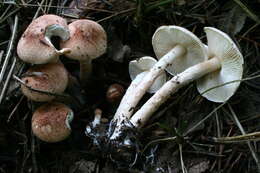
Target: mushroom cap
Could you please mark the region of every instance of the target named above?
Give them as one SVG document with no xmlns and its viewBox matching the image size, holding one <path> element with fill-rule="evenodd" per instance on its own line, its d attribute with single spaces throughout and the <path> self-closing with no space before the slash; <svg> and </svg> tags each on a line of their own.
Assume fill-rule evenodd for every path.
<svg viewBox="0 0 260 173">
<path fill-rule="evenodd" d="M 226 83 L 236 80 L 241 80 L 243 72 L 243 57 L 236 45 L 228 35 L 221 31 L 215 28 L 211 27 L 205 27 L 204 29 L 206 33 L 208 42 L 208 52 L 209 58 L 216 57 L 220 60 L 221 64 L 221 69 L 206 75 L 201 78 L 197 81 L 197 88 L 200 93 L 209 100 L 215 102 L 224 102 L 228 100 L 235 92 L 240 85 L 240 81 L 224 85 Z M 208 91 L 207 90 L 214 87 L 218 86 L 223 84 L 223 86 L 212 89 Z"/>
<path fill-rule="evenodd" d="M 207 59 L 206 52 L 203 44 L 198 37 L 188 30 L 182 27 L 176 26 L 160 26 L 155 32 L 152 38 L 152 42 L 153 48 L 157 58 L 160 59 L 177 45 L 179 45 L 183 47 L 186 51 L 183 56 L 175 58 L 171 64 L 166 69 L 166 71 L 173 75 L 175 75 L 182 72 L 187 69 L 187 68 L 199 63 L 202 62 Z"/>
<path fill-rule="evenodd" d="M 49 63 L 51 64 L 46 64 L 34 66 L 29 69 L 25 74 L 25 77 L 22 78 L 26 85 L 33 89 L 44 91 L 50 93 L 59 94 L 63 93 L 66 88 L 68 84 L 68 73 L 63 64 L 59 63 Z M 31 100 L 40 102 L 49 101 L 55 98 L 55 96 L 42 93 L 35 91 L 34 91 L 23 85 L 21 85 L 21 89 L 24 95 Z"/>
<path fill-rule="evenodd" d="M 137 75 L 141 78 L 143 78 L 149 71 L 157 62 L 157 60 L 151 57 L 147 56 L 146 56 L 136 60 L 134 60 L 129 63 L 129 71 L 130 77 L 133 81 L 137 76 Z M 165 72 L 163 72 L 157 77 L 152 85 L 148 90 L 147 92 L 152 93 L 154 93 L 161 88 L 161 87 L 166 81 L 166 76 Z"/>
<path fill-rule="evenodd" d="M 69 37 L 69 31 L 66 20 L 61 17 L 54 15 L 44 15 L 39 17 L 32 21 L 23 34 L 18 43 L 17 48 L 17 53 L 20 59 L 28 63 L 37 64 L 43 64 L 53 61 L 51 62 L 57 61 L 58 57 L 60 53 L 52 44 L 50 40 L 50 36 L 59 36 L 63 40 L 67 40 Z"/>
<path fill-rule="evenodd" d="M 122 97 L 125 91 L 124 87 L 122 85 L 115 83 L 111 85 L 110 85 L 106 92 L 106 100 L 111 103 L 115 103 L 121 100 Z"/>
<path fill-rule="evenodd" d="M 70 48 L 71 52 L 65 55 L 69 58 L 80 61 L 89 60 L 95 59 L 105 53 L 107 46 L 107 38 L 106 33 L 100 24 L 97 23 L 93 21 L 85 19 L 80 19 L 82 20 L 77 20 L 69 24 L 70 35 L 70 39 L 61 42 L 61 48 Z"/>
<path fill-rule="evenodd" d="M 69 124 L 73 119 L 73 111 L 67 106 L 61 103 L 55 102 L 50 102 L 48 103 L 43 105 L 36 109 L 37 110 L 33 113 L 32 120 L 32 130 L 35 136 L 36 136 L 43 141 L 48 142 L 58 142 L 63 140 L 69 136 L 71 132 L 71 129 Z"/>
</svg>

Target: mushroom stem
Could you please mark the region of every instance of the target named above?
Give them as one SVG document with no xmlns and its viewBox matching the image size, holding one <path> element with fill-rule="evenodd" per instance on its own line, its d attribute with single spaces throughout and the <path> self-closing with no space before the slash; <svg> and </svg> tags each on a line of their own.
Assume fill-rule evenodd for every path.
<svg viewBox="0 0 260 173">
<path fill-rule="evenodd" d="M 101 123 L 102 111 L 101 109 L 96 109 L 95 112 L 94 120 L 93 120 L 92 124 L 94 128 Z"/>
<path fill-rule="evenodd" d="M 214 57 L 206 61 L 195 65 L 191 67 L 190 67 L 181 73 L 175 76 L 170 80 L 163 85 L 141 108 L 136 112 L 130 120 L 130 121 L 136 128 L 140 128 L 148 121 L 151 116 L 159 107 L 162 104 L 174 93 L 179 89 L 184 86 L 197 79 L 207 74 L 217 70 L 221 68 L 221 64 L 220 60 L 216 57 Z"/>
<path fill-rule="evenodd" d="M 64 41 L 68 40 L 70 35 L 69 30 L 62 26 L 57 24 L 52 24 L 54 25 L 47 26 L 45 31 L 44 38 L 45 39 L 47 44 L 52 47 L 54 47 L 58 55 L 62 55 L 63 54 L 71 52 L 69 48 L 64 48 L 60 50 L 57 50 L 53 44 L 51 40 L 51 39 L 53 36 L 57 36 L 63 41 Z"/>
<path fill-rule="evenodd" d="M 65 122 L 67 128 L 70 129 L 71 129 L 70 123 L 73 121 L 74 115 L 73 111 L 69 111 L 71 112 L 68 112 Z"/>
<path fill-rule="evenodd" d="M 186 52 L 185 48 L 180 45 L 176 45 L 175 47 L 166 54 L 151 68 L 149 72 L 147 72 L 140 82 L 135 88 L 133 92 L 132 90 L 133 89 L 129 87 L 129 88 L 121 101 L 116 113 L 115 114 L 114 119 L 119 119 L 126 118 L 130 118 L 132 114 L 135 107 L 146 92 L 151 86 L 155 80 L 164 70 L 167 66 L 171 65 L 171 63 L 174 59 L 182 56 Z"/>
<path fill-rule="evenodd" d="M 84 84 L 82 85 L 86 84 L 87 81 L 92 71 L 92 63 L 90 62 L 93 62 L 89 59 L 85 60 L 80 61 L 80 80 L 81 84 Z"/>
<path fill-rule="evenodd" d="M 134 111 L 136 106 L 140 100 L 146 92 L 149 89 L 156 79 L 164 70 L 167 66 L 171 65 L 171 62 L 176 58 L 178 58 L 185 54 L 186 52 L 185 48 L 180 45 L 176 45 L 175 47 L 166 54 L 148 71 L 143 72 L 139 74 L 136 78 L 138 78 L 133 81 L 127 90 L 123 98 L 122 99 L 113 119 L 113 122 L 116 122 L 116 126 L 113 133 L 110 137 L 111 140 L 118 138 L 120 136 L 122 129 L 126 124 L 127 120 L 129 120 Z"/>
<path fill-rule="evenodd" d="M 58 55 L 58 56 L 66 54 L 71 52 L 71 49 L 69 48 L 64 48 L 60 50 L 58 50 L 56 51 Z"/>
<path fill-rule="evenodd" d="M 143 73 L 138 74 L 136 77 L 131 83 L 127 90 L 122 99 L 115 115 L 113 119 L 115 121 L 121 121 L 121 120 L 129 118 L 130 117 L 126 117 L 123 113 L 124 112 L 131 112 L 132 107 L 128 107 L 130 106 L 126 105 L 127 101 L 131 96 L 135 91 L 137 87 L 143 78 L 146 72 L 141 72 Z"/>
</svg>

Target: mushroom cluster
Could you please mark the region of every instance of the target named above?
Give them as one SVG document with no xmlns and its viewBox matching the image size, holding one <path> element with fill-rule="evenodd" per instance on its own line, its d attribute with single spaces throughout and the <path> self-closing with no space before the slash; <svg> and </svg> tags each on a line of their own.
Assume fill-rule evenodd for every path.
<svg viewBox="0 0 260 173">
<path fill-rule="evenodd" d="M 59 59 L 59 56 L 63 55 L 69 58 L 80 61 L 80 79 L 83 85 L 91 72 L 91 60 L 100 56 L 105 53 L 107 45 L 107 39 L 106 34 L 101 25 L 93 21 L 84 19 L 76 20 L 68 25 L 65 19 L 56 15 L 47 14 L 49 15 L 43 15 L 33 20 L 22 35 L 17 46 L 17 53 L 20 59 L 27 63 L 33 64 L 33 66 L 29 68 L 27 72 L 22 75 L 22 81 L 21 89 L 24 95 L 30 100 L 38 102 L 47 102 L 35 110 L 32 119 L 32 130 L 35 136 L 44 141 L 49 142 L 57 142 L 62 140 L 69 136 L 70 132 L 70 128 L 69 124 L 73 118 L 73 111 L 67 106 L 54 100 L 66 90 L 70 80 L 69 73 L 62 63 Z M 54 45 L 52 42 L 52 37 L 59 37 L 60 41 L 60 45 Z M 57 47 L 61 47 L 60 51 Z"/>
<path fill-rule="evenodd" d="M 159 59 L 157 63 L 146 65 L 144 72 L 134 76 L 136 77 L 129 87 L 121 101 L 113 119 L 111 122 L 113 129 L 109 135 L 110 140 L 119 140 L 125 129 L 134 128 L 142 128 L 152 115 L 172 94 L 176 92 L 182 87 L 196 80 L 199 93 L 208 100 L 219 103 L 227 101 L 236 91 L 240 84 L 243 72 L 243 57 L 236 45 L 228 35 L 217 29 L 212 27 L 204 27 L 208 42 L 207 46 L 202 43 L 193 33 L 184 28 L 177 26 L 161 26 L 155 32 L 152 39 L 152 44 L 157 58 Z M 155 94 L 138 110 L 134 113 L 135 108 L 142 97 L 149 88 L 151 89 L 153 85 L 159 86 L 155 90 Z M 165 70 L 173 76 L 169 81 L 156 84 L 164 72 Z M 129 71 L 132 71 L 133 62 L 138 67 L 137 61 L 132 61 L 129 66 Z"/>
</svg>

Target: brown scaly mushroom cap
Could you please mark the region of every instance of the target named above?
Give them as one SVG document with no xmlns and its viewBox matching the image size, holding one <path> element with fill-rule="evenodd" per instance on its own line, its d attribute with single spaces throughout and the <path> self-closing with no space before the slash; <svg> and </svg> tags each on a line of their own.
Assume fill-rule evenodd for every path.
<svg viewBox="0 0 260 173">
<path fill-rule="evenodd" d="M 44 64 L 49 62 L 53 62 L 57 61 L 59 55 L 69 52 L 69 49 L 57 50 L 53 45 L 50 40 L 52 36 L 56 36 L 60 37 L 64 41 L 69 39 L 69 31 L 66 20 L 58 16 L 54 15 L 44 15 L 39 17 L 32 21 L 23 34 L 18 43 L 17 48 L 17 53 L 20 58 L 21 59 L 26 62 L 34 64 Z"/>
<path fill-rule="evenodd" d="M 58 142 L 63 140 L 69 136 L 71 132 L 71 129 L 69 124 L 73 119 L 73 112 L 70 108 L 65 105 L 61 103 L 55 102 L 50 102 L 39 107 L 34 113 L 32 117 L 32 130 L 35 136 L 36 136 L 43 141 L 48 142 Z"/>
<path fill-rule="evenodd" d="M 68 48 L 72 49 L 70 53 L 66 54 L 67 57 L 72 59 L 82 61 L 90 59 L 94 59 L 100 56 L 105 53 L 107 46 L 107 38 L 106 33 L 102 27 L 102 26 L 95 22 L 90 20 L 84 19 L 80 19 L 82 20 L 77 20 L 69 24 L 70 35 L 70 39 L 61 42 L 61 48 Z"/>
<path fill-rule="evenodd" d="M 21 85 L 21 88 L 24 95 L 31 100 L 40 102 L 49 101 L 55 98 L 55 96 L 46 94 L 31 90 L 30 88 L 50 93 L 59 94 L 63 93 L 66 88 L 68 84 L 68 73 L 63 64 L 59 63 L 49 63 L 51 64 L 46 64 L 34 66 L 29 69 L 25 74 L 25 77 L 22 78 L 23 81 L 28 87 Z"/>
</svg>

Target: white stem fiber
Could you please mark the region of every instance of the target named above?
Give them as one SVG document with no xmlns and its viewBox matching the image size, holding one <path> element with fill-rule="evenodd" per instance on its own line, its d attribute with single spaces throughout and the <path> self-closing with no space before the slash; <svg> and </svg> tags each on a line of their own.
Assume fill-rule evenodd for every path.
<svg viewBox="0 0 260 173">
<path fill-rule="evenodd" d="M 206 61 L 193 66 L 187 69 L 183 72 L 173 77 L 173 78 L 163 85 L 163 87 L 156 92 L 133 116 L 130 120 L 133 125 L 138 128 L 142 127 L 149 119 L 150 117 L 160 106 L 162 104 L 174 93 L 179 89 L 189 83 L 209 73 L 217 70 L 221 68 L 221 64 L 218 58 L 214 57 L 209 60 Z"/>
<path fill-rule="evenodd" d="M 182 56 L 185 52 L 185 48 L 179 45 L 177 45 L 170 51 L 166 54 L 151 68 L 149 72 L 148 71 L 137 86 L 135 86 L 134 91 L 131 86 L 130 84 L 130 86 L 123 98 L 115 114 L 114 119 L 130 118 L 134 110 L 134 109 L 140 100 L 156 79 L 164 70 L 167 66 L 171 65 L 171 63 L 174 59 Z"/>
</svg>

